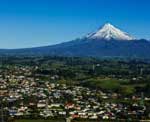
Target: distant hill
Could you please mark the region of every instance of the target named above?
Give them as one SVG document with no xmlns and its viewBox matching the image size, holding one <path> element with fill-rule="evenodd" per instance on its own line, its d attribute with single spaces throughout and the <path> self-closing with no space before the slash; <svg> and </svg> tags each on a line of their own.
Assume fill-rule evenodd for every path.
<svg viewBox="0 0 150 122">
<path fill-rule="evenodd" d="M 150 42 L 146 40 L 139 40 L 132 37 L 128 34 L 118 29 L 112 25 L 110 24 L 105 24 L 104 26 L 97 31 L 84 37 L 80 39 L 77 39 L 72 41 L 59 44 L 55 45 L 40 47 L 33 48 L 15 49 L 1 49 L 0 51 L 0 55 L 26 55 L 31 56 L 29 55 L 41 56 L 39 55 L 48 56 L 68 56 L 91 57 L 120 57 L 127 58 L 125 57 L 134 58 L 150 58 Z"/>
</svg>

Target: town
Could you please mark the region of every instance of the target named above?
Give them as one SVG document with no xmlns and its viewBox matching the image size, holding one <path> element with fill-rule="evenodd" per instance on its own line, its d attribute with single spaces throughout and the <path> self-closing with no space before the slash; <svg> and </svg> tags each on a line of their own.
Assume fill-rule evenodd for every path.
<svg viewBox="0 0 150 122">
<path fill-rule="evenodd" d="M 149 62 L 135 61 L 127 61 L 113 60 L 109 61 L 90 58 L 85 59 L 81 58 L 57 57 L 12 57 L 5 57 L 1 58 L 0 73 L 0 92 L 1 114 L 0 116 L 1 122 L 22 122 L 22 120 L 37 120 L 41 119 L 48 120 L 54 120 L 65 121 L 69 119 L 69 121 L 96 121 L 100 120 L 111 121 L 120 121 L 126 120 L 131 121 L 142 120 L 146 120 L 150 119 L 150 95 L 149 68 L 150 64 Z M 126 69 L 126 71 L 122 71 L 122 69 Z"/>
</svg>

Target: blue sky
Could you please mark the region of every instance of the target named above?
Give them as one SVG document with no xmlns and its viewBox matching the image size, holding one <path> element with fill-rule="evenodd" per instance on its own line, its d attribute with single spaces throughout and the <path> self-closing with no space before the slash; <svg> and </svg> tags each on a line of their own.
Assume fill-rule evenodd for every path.
<svg viewBox="0 0 150 122">
<path fill-rule="evenodd" d="M 1 0 L 0 3 L 0 48 L 14 48 L 33 47 L 53 44 L 60 43 L 65 41 L 69 41 L 76 38 L 81 37 L 97 29 L 105 23 L 109 22 L 123 30 L 138 38 L 145 38 L 150 39 L 150 0 Z"/>
</svg>

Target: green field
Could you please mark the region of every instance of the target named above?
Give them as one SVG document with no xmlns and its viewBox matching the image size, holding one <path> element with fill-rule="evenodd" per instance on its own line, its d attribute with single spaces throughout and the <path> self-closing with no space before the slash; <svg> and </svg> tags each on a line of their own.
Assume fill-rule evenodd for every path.
<svg viewBox="0 0 150 122">
<path fill-rule="evenodd" d="M 20 120 L 16 120 L 13 122 L 66 122 L 66 120 L 60 120 L 62 119 L 54 120 L 49 120 L 51 119 L 47 120 L 39 119 L 35 120 L 21 119 Z M 90 120 L 84 119 L 80 119 L 78 120 L 73 120 L 70 122 L 101 122 L 98 120 Z M 107 121 L 102 121 L 105 122 Z"/>
<path fill-rule="evenodd" d="M 21 120 L 17 120 L 14 122 L 67 122 L 64 120 L 40 120 L 42 119 L 34 120 L 27 120 L 23 119 Z M 97 121 L 92 121 L 88 120 L 90 121 L 86 120 L 72 120 L 72 122 L 99 122 Z"/>
<path fill-rule="evenodd" d="M 36 120 L 32 120 L 20 119 L 22 120 L 17 120 L 14 122 L 65 122 L 65 120 L 44 120 L 40 119 Z"/>
</svg>

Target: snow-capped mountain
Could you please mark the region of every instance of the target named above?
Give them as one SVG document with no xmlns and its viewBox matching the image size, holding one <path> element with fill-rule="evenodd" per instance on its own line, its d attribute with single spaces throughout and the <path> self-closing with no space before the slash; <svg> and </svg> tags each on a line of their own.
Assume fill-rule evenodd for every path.
<svg viewBox="0 0 150 122">
<path fill-rule="evenodd" d="M 115 40 L 132 40 L 136 39 L 130 36 L 130 35 L 125 32 L 124 32 L 110 24 L 111 23 L 108 23 L 104 25 L 104 26 L 94 33 L 87 35 L 87 38 L 95 39 L 99 39 L 112 40 L 112 39 Z"/>
<path fill-rule="evenodd" d="M 12 55 L 23 56 L 21 55 L 30 56 L 70 56 L 89 57 L 109 57 L 114 58 L 112 57 L 131 58 L 146 58 L 150 59 L 150 49 L 150 41 L 144 40 L 138 40 L 130 36 L 126 33 L 117 28 L 110 24 L 105 24 L 102 28 L 94 33 L 91 34 L 82 38 L 67 42 L 62 43 L 60 44 L 47 46 L 31 48 L 21 49 L 1 49 L 0 52 L 0 56 L 3 55 Z"/>
</svg>

